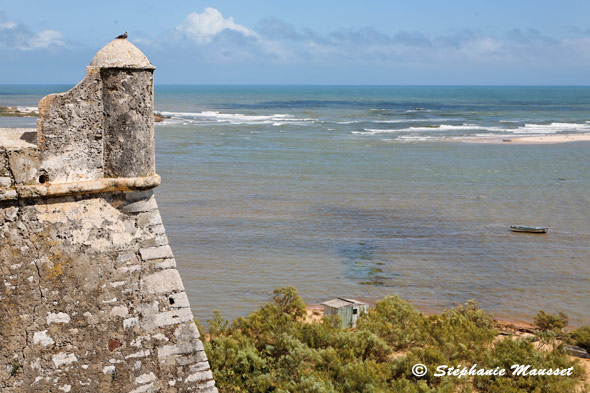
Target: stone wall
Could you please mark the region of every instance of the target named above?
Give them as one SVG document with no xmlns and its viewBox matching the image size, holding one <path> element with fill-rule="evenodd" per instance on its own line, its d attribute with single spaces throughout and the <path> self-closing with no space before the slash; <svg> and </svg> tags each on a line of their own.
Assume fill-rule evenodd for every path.
<svg viewBox="0 0 590 393">
<path fill-rule="evenodd" d="M 87 77 L 69 92 L 45 97 L 39 104 L 41 116 L 38 126 L 37 144 L 30 143 L 30 132 L 0 132 L 0 212 L 0 268 L 2 275 L 0 292 L 0 392 L 213 392 L 217 391 L 162 222 L 153 192 L 160 180 L 154 165 L 153 108 L 153 67 L 141 52 L 126 40 L 115 40 L 100 51 L 87 69 Z"/>
</svg>

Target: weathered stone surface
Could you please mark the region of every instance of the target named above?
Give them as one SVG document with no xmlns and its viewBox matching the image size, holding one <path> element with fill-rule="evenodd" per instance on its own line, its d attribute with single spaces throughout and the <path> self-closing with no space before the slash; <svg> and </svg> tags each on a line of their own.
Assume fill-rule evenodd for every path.
<svg viewBox="0 0 590 393">
<path fill-rule="evenodd" d="M 172 250 L 171 252 L 170 246 L 166 245 L 164 246 L 144 248 L 140 250 L 140 255 L 144 261 L 156 259 L 171 258 L 173 257 Z"/>
<path fill-rule="evenodd" d="M 169 295 L 169 302 L 172 308 L 186 308 L 190 307 L 189 301 L 186 293 L 184 292 L 178 292 L 180 293 L 176 293 Z"/>
<path fill-rule="evenodd" d="M 8 161 L 10 177 L 13 184 L 37 184 L 40 172 L 39 168 L 40 164 L 40 157 L 39 153 L 36 149 L 28 148 L 27 149 L 15 150 L 10 150 L 6 151 L 7 161 Z"/>
<path fill-rule="evenodd" d="M 183 308 L 171 311 L 163 312 L 153 315 L 145 316 L 141 325 L 144 329 L 149 330 L 166 326 L 175 325 L 185 322 L 194 320 L 190 309 Z"/>
<path fill-rule="evenodd" d="M 142 290 L 148 293 L 155 294 L 170 293 L 178 291 L 183 291 L 184 289 L 179 273 L 176 269 L 167 269 L 146 276 L 142 278 L 141 285 Z"/>
<path fill-rule="evenodd" d="M 161 180 L 159 175 L 155 174 L 153 175 L 144 177 L 122 178 L 104 178 L 92 180 L 68 182 L 42 185 L 15 185 L 14 190 L 18 198 L 25 199 L 31 199 L 43 197 L 50 197 L 67 196 L 109 192 L 140 190 L 151 189 L 159 185 Z M 159 213 L 153 211 L 151 214 L 159 218 Z M 5 199 L 15 199 L 13 198 L 0 198 L 0 200 Z"/>
<path fill-rule="evenodd" d="M 123 212 L 130 213 L 138 213 L 157 210 L 158 208 L 154 195 L 147 200 L 141 200 L 124 205 L 118 208 Z"/>
<path fill-rule="evenodd" d="M 160 225 L 162 224 L 162 220 L 160 215 L 158 211 L 154 209 L 154 211 L 139 213 L 138 218 L 138 223 L 143 226 L 155 226 Z"/>
<path fill-rule="evenodd" d="M 193 381 L 198 375 L 209 378 L 208 373 L 195 374 L 205 365 L 191 366 L 206 361 L 190 311 L 190 306 L 177 270 L 172 268 L 160 269 L 155 265 L 174 259 L 139 259 L 143 250 L 146 257 L 171 254 L 169 246 L 140 250 L 139 245 L 150 232 L 150 227 L 137 227 L 137 216 L 124 213 L 113 207 L 124 202 L 124 195 L 119 193 L 90 196 L 64 197 L 31 204 L 20 202 L 0 209 L 4 221 L 0 231 L 0 257 L 5 285 L 0 286 L 0 340 L 8 344 L 0 349 L 0 386 L 3 392 L 19 391 L 17 383 L 31 384 L 40 376 L 34 386 L 40 391 L 58 391 L 58 386 L 71 385 L 73 391 L 130 391 L 137 389 L 134 378 L 152 373 L 158 378 L 141 386 L 153 383 L 153 387 L 172 389 L 167 380 L 177 381 L 173 391 L 190 391 L 189 385 L 201 386 L 209 381 Z M 168 367 L 159 363 L 164 358 L 197 354 L 189 363 Z M 12 363 L 19 369 L 12 376 Z M 24 224 L 26 232 L 16 229 Z M 80 390 L 80 381 L 87 384 Z M 136 368 L 136 360 L 142 361 Z"/>
<path fill-rule="evenodd" d="M 89 68 L 86 77 L 77 85 L 66 93 L 54 94 L 45 97 L 39 102 L 38 143 L 42 160 L 39 170 L 45 171 L 48 181 L 59 182 L 101 178 L 104 174 L 103 165 L 103 139 L 104 122 L 102 92 L 102 85 L 99 69 Z"/>
<path fill-rule="evenodd" d="M 119 69 L 101 69 L 101 77 L 103 84 L 103 102 L 105 114 L 105 127 L 104 132 L 105 144 L 104 157 L 106 177 L 131 177 L 148 176 L 155 173 L 153 117 L 153 70 L 131 71 L 123 71 Z"/>
<path fill-rule="evenodd" d="M 95 67 L 106 68 L 149 69 L 153 70 L 155 68 L 141 51 L 128 41 L 126 40 L 113 40 L 99 51 L 92 60 L 90 65 Z"/>
<path fill-rule="evenodd" d="M 12 179 L 9 177 L 0 177 L 0 187 L 5 187 L 3 188 L 10 187 L 12 184 Z"/>
<path fill-rule="evenodd" d="M 124 40 L 119 40 L 98 54 L 83 81 L 67 93 L 45 97 L 39 104 L 38 145 L 11 142 L 0 148 L 0 276 L 0 392 L 29 392 L 217 392 L 193 318 L 181 278 L 177 270 L 152 190 L 160 181 L 154 167 L 152 66 L 138 49 Z"/>
<path fill-rule="evenodd" d="M 175 259 L 171 258 L 169 258 L 167 259 L 154 261 L 156 269 L 165 269 L 172 268 L 176 267 L 176 263 Z"/>
</svg>

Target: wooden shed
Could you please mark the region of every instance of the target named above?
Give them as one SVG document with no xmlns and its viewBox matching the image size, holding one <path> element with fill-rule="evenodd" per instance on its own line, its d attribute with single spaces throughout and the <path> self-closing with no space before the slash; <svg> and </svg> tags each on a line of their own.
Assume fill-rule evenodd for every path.
<svg viewBox="0 0 590 393">
<path fill-rule="evenodd" d="M 339 315 L 342 321 L 342 328 L 355 327 L 358 318 L 361 313 L 367 313 L 369 306 L 368 304 L 352 299 L 341 298 L 339 297 L 322 303 L 325 316 Z"/>
</svg>

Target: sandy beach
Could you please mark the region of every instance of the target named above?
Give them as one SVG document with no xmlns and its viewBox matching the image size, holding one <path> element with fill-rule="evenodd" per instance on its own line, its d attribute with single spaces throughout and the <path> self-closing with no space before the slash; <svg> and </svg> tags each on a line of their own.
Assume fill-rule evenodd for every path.
<svg viewBox="0 0 590 393">
<path fill-rule="evenodd" d="M 575 142 L 581 142 L 590 141 L 590 134 L 562 134 L 558 135 L 547 135 L 525 136 L 516 136 L 518 137 L 505 136 L 489 138 L 470 138 L 458 139 L 462 142 L 473 143 L 502 144 L 510 143 L 515 144 L 551 144 Z"/>
</svg>

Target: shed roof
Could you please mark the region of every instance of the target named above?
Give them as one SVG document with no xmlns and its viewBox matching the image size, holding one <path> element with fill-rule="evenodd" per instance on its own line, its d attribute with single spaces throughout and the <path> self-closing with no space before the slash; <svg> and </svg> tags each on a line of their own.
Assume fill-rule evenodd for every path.
<svg viewBox="0 0 590 393">
<path fill-rule="evenodd" d="M 327 301 L 322 303 L 322 305 L 326 305 L 333 308 L 339 308 L 354 305 L 354 304 L 359 305 L 367 305 L 367 304 L 354 299 L 340 298 L 339 296 L 338 298 Z"/>
</svg>

